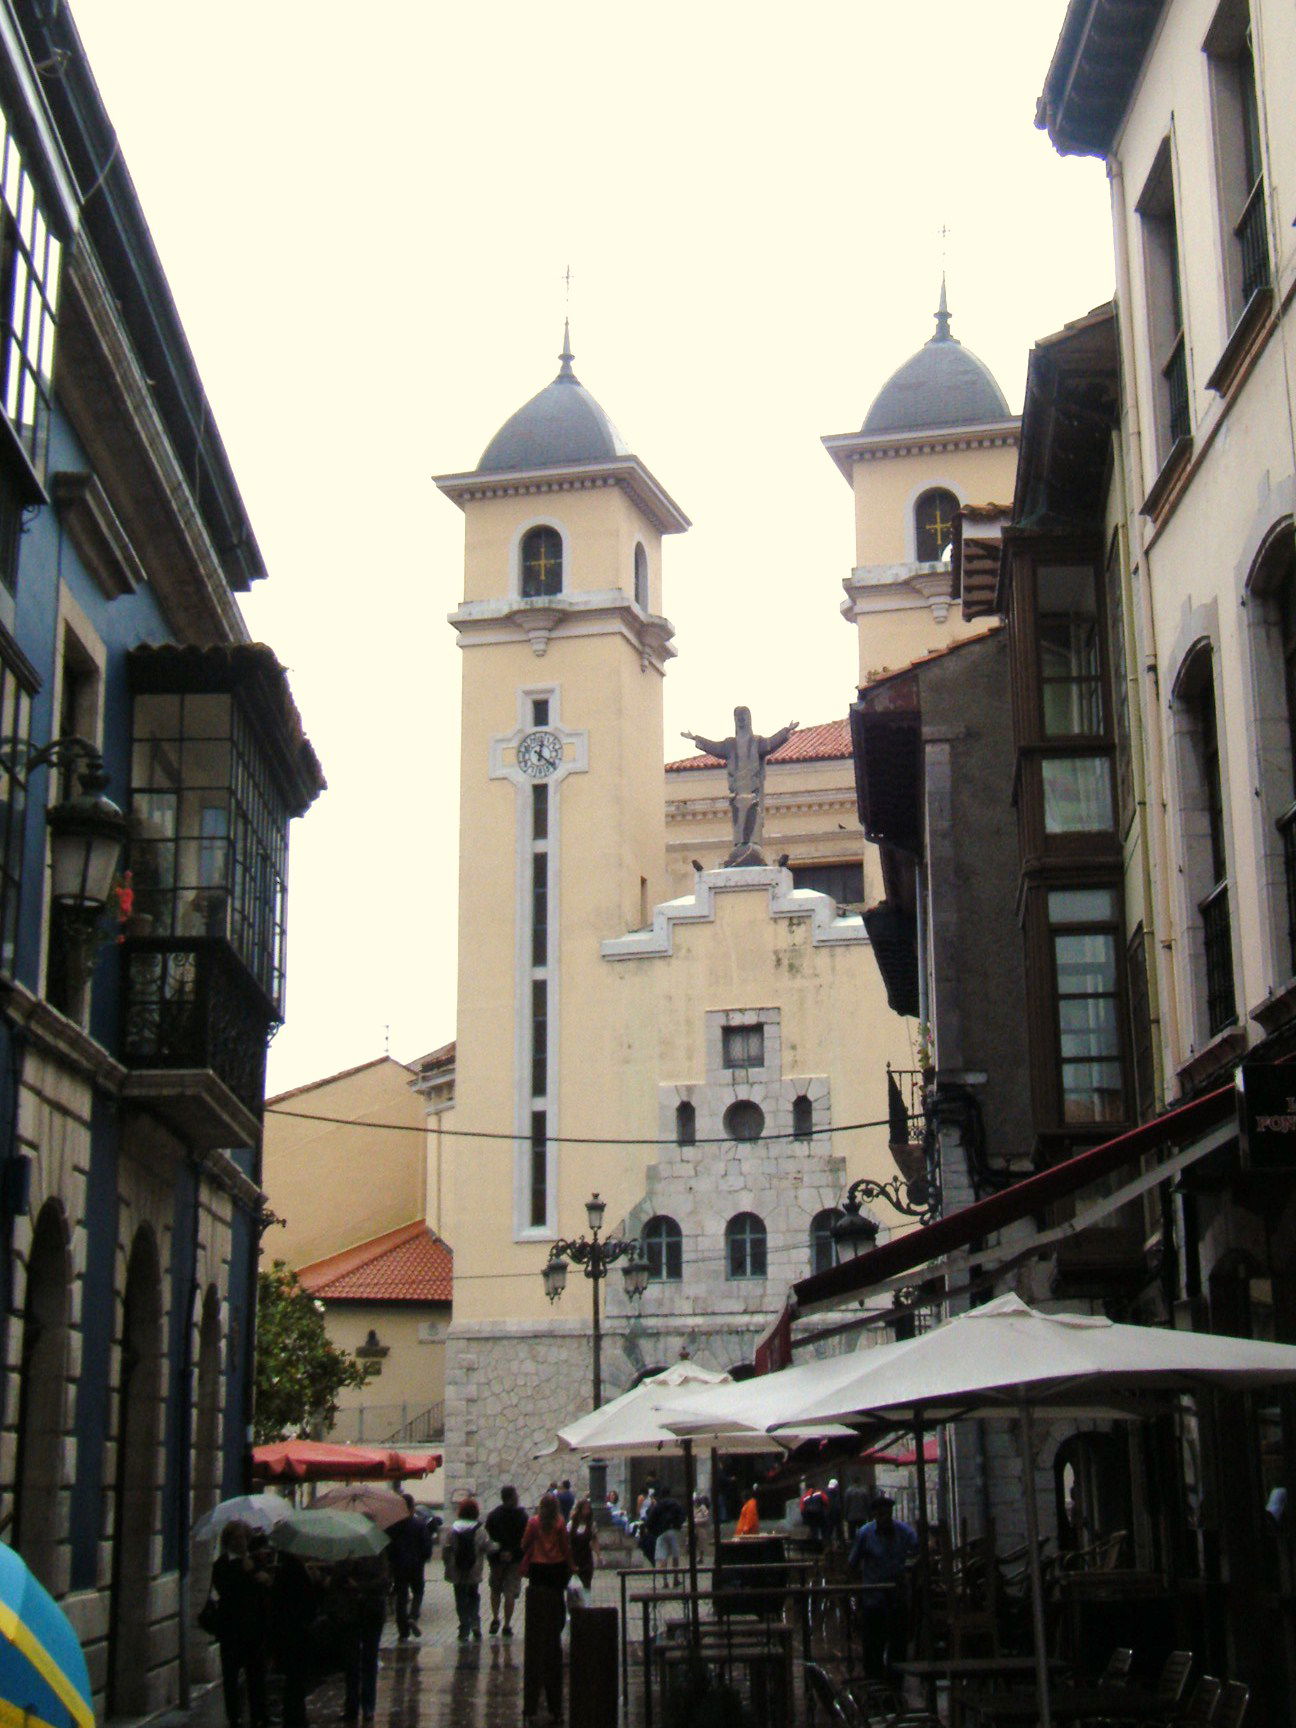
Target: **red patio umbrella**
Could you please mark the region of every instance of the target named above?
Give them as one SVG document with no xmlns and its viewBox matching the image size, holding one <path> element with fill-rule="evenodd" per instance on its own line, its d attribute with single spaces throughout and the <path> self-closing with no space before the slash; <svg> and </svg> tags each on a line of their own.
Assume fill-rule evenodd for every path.
<svg viewBox="0 0 1296 1728">
<path fill-rule="evenodd" d="M 252 1477 L 258 1481 L 315 1481 L 394 1480 L 431 1473 L 442 1462 L 438 1454 L 407 1454 L 384 1448 L 370 1448 L 304 1440 L 290 1440 L 253 1447 L 252 1452 Z"/>
</svg>

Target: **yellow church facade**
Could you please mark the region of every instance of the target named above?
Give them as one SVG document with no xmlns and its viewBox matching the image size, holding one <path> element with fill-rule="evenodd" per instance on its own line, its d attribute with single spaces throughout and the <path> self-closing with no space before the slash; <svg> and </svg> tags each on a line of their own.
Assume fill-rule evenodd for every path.
<svg viewBox="0 0 1296 1728">
<path fill-rule="evenodd" d="M 591 1290 L 576 1276 L 557 1306 L 546 1302 L 541 1273 L 554 1241 L 582 1236 L 591 1193 L 607 1202 L 607 1232 L 645 1242 L 650 1272 L 644 1296 L 632 1303 L 615 1268 L 604 1283 L 603 1397 L 683 1353 L 715 1369 L 745 1365 L 789 1285 L 833 1252 L 829 1227 L 848 1181 L 895 1174 L 887 1134 L 887 1068 L 914 1069 L 918 1028 L 890 1014 L 861 911 L 881 895 L 876 861 L 857 824 L 847 726 L 830 718 L 794 736 L 766 765 L 764 860 L 726 868 L 731 815 L 724 766 L 702 756 L 664 765 L 662 690 L 671 656 L 668 543 L 689 521 L 578 380 L 565 343 L 558 377 L 503 425 L 475 468 L 437 481 L 465 517 L 464 597 L 450 617 L 463 653 L 459 982 L 453 1096 L 436 1101 L 438 1228 L 455 1251 L 454 1317 L 446 1343 L 446 1489 L 491 1493 L 507 1479 L 532 1492 L 549 1471 L 532 1457 L 591 1402 Z M 896 605 L 850 609 L 866 553 L 884 540 L 871 519 L 845 588 L 864 668 L 945 645 L 958 609 L 909 601 L 949 563 L 898 537 Z M 995 400 L 963 406 L 988 427 L 1002 409 L 999 443 L 918 455 L 903 510 L 941 508 L 1010 495 L 1015 425 L 987 372 Z M 826 443 L 860 497 L 883 469 L 890 490 L 905 459 L 869 460 Z M 883 1232 L 901 1222 L 878 1209 Z"/>
</svg>

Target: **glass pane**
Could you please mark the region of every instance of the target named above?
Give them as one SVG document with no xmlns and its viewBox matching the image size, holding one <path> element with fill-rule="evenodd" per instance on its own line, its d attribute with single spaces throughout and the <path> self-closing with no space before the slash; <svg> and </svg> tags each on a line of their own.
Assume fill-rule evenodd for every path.
<svg viewBox="0 0 1296 1728">
<path fill-rule="evenodd" d="M 1120 1065 L 1116 1062 L 1063 1063 L 1064 1120 L 1071 1123 L 1119 1121 L 1123 1115 L 1123 1100 Z"/>
<path fill-rule="evenodd" d="M 1061 1052 L 1064 1060 L 1119 1057 L 1119 1042 L 1115 1002 L 1113 998 L 1093 997 L 1064 1000 L 1059 1005 Z"/>
<path fill-rule="evenodd" d="M 1115 922 L 1117 917 L 1117 893 L 1111 889 L 1091 890 L 1055 890 L 1048 893 L 1048 914 L 1050 924 Z"/>
<path fill-rule="evenodd" d="M 232 698 L 222 694 L 189 694 L 184 697 L 185 734 L 191 739 L 210 738 L 229 738 L 232 734 Z"/>
<path fill-rule="evenodd" d="M 1045 758 L 1042 764 L 1044 800 L 1045 832 L 1050 834 L 1103 831 L 1114 827 L 1110 763 L 1106 757 Z"/>
<path fill-rule="evenodd" d="M 1091 934 L 1068 934 L 1055 936 L 1054 941 L 1059 996 L 1091 996 L 1114 993 L 1116 986 L 1116 946 L 1114 935 L 1096 932 Z"/>
</svg>

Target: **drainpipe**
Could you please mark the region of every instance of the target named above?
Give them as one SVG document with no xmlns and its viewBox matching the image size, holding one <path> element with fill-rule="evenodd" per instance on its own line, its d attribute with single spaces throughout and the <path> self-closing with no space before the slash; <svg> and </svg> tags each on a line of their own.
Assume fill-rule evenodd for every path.
<svg viewBox="0 0 1296 1728">
<path fill-rule="evenodd" d="M 1155 877 L 1151 857 L 1153 837 L 1162 861 L 1171 857 L 1167 831 L 1166 774 L 1159 671 L 1151 572 L 1143 537 L 1143 520 L 1131 501 L 1140 494 L 1143 469 L 1142 434 L 1132 342 L 1133 296 L 1127 229 L 1127 195 L 1121 165 L 1109 157 L 1107 164 L 1112 203 L 1117 316 L 1125 419 L 1124 510 L 1128 528 L 1130 564 L 1139 570 L 1140 623 L 1144 650 L 1145 694 L 1150 693 L 1150 703 L 1140 703 L 1140 711 L 1152 720 L 1141 729 L 1148 746 L 1144 757 L 1146 781 L 1147 839 L 1144 849 L 1144 891 L 1153 920 L 1157 967 L 1156 988 L 1158 1013 L 1152 1024 L 1164 1021 L 1163 1053 L 1168 1045 L 1172 1065 L 1177 1066 L 1182 1051 L 1173 961 L 1174 925 L 1169 883 L 1164 869 Z M 1166 1100 L 1164 1069 L 1158 1075 L 1160 1105 Z"/>
<path fill-rule="evenodd" d="M 201 1155 L 190 1155 L 189 1164 L 194 1184 L 191 1208 L 190 1258 L 187 1301 L 180 1343 L 180 1368 L 181 1406 L 177 1479 L 178 1583 L 178 1621 L 179 1705 L 188 1709 L 191 1694 L 189 1669 L 190 1639 L 189 1613 L 193 1423 L 193 1330 L 198 1309 L 198 1255 L 200 1235 L 203 1159 Z"/>
</svg>

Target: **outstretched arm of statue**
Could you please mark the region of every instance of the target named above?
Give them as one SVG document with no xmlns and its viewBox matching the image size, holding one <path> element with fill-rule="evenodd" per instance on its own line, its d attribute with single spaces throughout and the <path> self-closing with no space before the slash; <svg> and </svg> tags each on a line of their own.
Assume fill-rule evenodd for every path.
<svg viewBox="0 0 1296 1728">
<path fill-rule="evenodd" d="M 793 720 L 778 732 L 770 737 L 761 739 L 759 747 L 762 759 L 773 753 L 783 746 L 799 727 L 799 721 Z"/>
<path fill-rule="evenodd" d="M 695 743 L 703 753 L 714 756 L 722 760 L 726 759 L 729 746 L 729 740 L 721 741 L 715 741 L 688 731 L 682 731 L 681 736 Z"/>
</svg>

